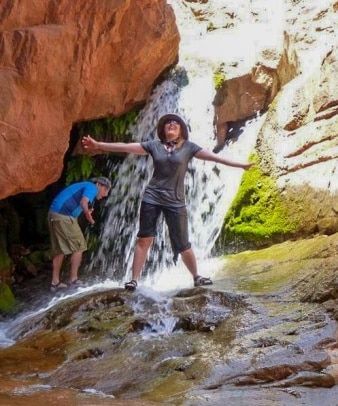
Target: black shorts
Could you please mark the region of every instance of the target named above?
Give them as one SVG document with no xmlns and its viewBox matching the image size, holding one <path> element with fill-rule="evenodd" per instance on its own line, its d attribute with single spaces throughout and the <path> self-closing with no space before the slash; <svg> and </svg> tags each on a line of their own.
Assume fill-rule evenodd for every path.
<svg viewBox="0 0 338 406">
<path fill-rule="evenodd" d="M 191 248 L 188 235 L 188 220 L 186 207 L 174 208 L 142 202 L 141 205 L 138 237 L 156 237 L 156 226 L 158 218 L 162 211 L 167 224 L 172 248 L 175 254 L 177 254 Z"/>
</svg>

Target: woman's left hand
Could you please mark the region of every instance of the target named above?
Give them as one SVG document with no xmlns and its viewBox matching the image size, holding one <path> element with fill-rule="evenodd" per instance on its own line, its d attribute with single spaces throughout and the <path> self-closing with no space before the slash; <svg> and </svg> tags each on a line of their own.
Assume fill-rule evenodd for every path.
<svg viewBox="0 0 338 406">
<path fill-rule="evenodd" d="M 245 170 L 247 170 L 251 168 L 251 167 L 255 165 L 254 163 L 248 163 L 246 164 L 242 164 L 242 168 Z"/>
</svg>

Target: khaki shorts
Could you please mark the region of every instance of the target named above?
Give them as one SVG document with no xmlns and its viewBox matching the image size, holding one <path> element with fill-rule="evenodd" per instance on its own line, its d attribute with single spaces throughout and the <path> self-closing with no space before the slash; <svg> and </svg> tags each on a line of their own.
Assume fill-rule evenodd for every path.
<svg viewBox="0 0 338 406">
<path fill-rule="evenodd" d="M 52 212 L 48 212 L 48 222 L 50 234 L 52 255 L 53 257 L 60 254 L 68 255 L 74 253 L 74 252 L 85 251 L 87 250 L 87 245 L 84 237 L 80 227 L 76 218 Z"/>
</svg>

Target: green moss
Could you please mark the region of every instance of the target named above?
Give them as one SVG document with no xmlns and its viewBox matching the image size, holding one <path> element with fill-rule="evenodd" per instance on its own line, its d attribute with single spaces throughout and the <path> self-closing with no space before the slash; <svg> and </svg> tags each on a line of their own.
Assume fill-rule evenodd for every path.
<svg viewBox="0 0 338 406">
<path fill-rule="evenodd" d="M 7 313 L 9 313 L 14 310 L 15 302 L 16 304 L 15 299 L 13 294 L 11 290 L 8 285 L 4 283 L 0 283 L 0 312 Z"/>
<path fill-rule="evenodd" d="M 216 90 L 217 90 L 221 89 L 223 85 L 226 81 L 226 75 L 224 71 L 224 64 L 221 64 L 218 69 L 214 72 L 213 79 L 214 85 Z"/>
<path fill-rule="evenodd" d="M 250 161 L 256 164 L 244 173 L 238 192 L 226 216 L 222 233 L 222 242 L 226 243 L 230 241 L 237 240 L 260 242 L 269 240 L 273 240 L 277 237 L 289 235 L 298 228 L 295 219 L 290 217 L 287 206 L 283 201 L 274 179 L 261 171 L 257 156 L 252 156 Z"/>
<path fill-rule="evenodd" d="M 84 122 L 78 125 L 79 134 L 82 136 L 87 134 L 91 134 L 95 138 L 99 140 L 105 141 L 120 142 L 130 141 L 130 126 L 134 124 L 136 120 L 138 113 L 135 111 L 131 111 L 119 117 L 113 118 L 114 117 L 109 117 L 101 119 Z"/>
<path fill-rule="evenodd" d="M 175 371 L 167 376 L 159 376 L 150 383 L 151 388 L 147 388 L 147 390 L 141 398 L 149 401 L 162 403 L 172 397 L 176 397 L 180 395 L 184 395 L 191 387 L 193 383 L 193 380 L 187 380 L 182 372 Z"/>
<path fill-rule="evenodd" d="M 81 123 L 77 125 L 77 129 L 79 137 L 89 134 L 98 140 L 109 142 L 127 142 L 131 140 L 130 128 L 135 122 L 138 113 L 135 111 L 131 111 L 119 117 L 115 118 L 110 117 Z M 78 155 L 74 155 L 68 162 L 66 172 L 66 184 L 87 179 L 102 174 L 102 157 L 98 156 Z"/>
<path fill-rule="evenodd" d="M 79 155 L 74 157 L 68 162 L 66 176 L 66 183 L 67 185 L 73 182 L 79 181 L 85 179 L 87 179 L 92 176 L 96 176 L 95 166 L 95 162 L 93 157 L 86 155 Z"/>
<path fill-rule="evenodd" d="M 335 258 L 337 249 L 338 233 L 330 237 L 320 236 L 312 239 L 296 241 L 286 241 L 280 244 L 276 244 L 268 248 L 257 250 L 247 251 L 225 257 L 226 260 L 224 269 L 219 272 L 234 281 L 233 289 L 253 293 L 266 293 L 275 292 L 282 288 L 289 288 L 298 282 L 301 277 L 302 281 L 308 274 L 320 275 L 323 280 L 331 280 L 330 277 L 324 277 L 324 275 L 330 275 L 334 268 L 334 264 L 331 258 Z M 313 277 L 308 278 L 312 281 Z M 316 284 L 318 289 L 319 283 Z"/>
</svg>

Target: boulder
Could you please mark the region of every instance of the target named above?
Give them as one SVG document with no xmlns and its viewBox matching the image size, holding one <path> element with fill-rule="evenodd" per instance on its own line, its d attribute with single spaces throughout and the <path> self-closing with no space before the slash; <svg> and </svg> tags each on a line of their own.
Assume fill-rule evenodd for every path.
<svg viewBox="0 0 338 406">
<path fill-rule="evenodd" d="M 95 0 L 71 2 L 67 0 L 53 1 L 36 1 L 23 4 L 17 0 L 7 0 L 0 4 L 0 87 L 1 91 L 0 110 L 0 159 L 2 166 L 0 177 L 0 198 L 23 192 L 38 191 L 59 178 L 63 165 L 64 154 L 68 148 L 70 128 L 76 122 L 110 115 L 116 117 L 130 110 L 147 99 L 155 81 L 166 68 L 174 63 L 177 57 L 179 37 L 172 8 L 163 0 L 151 0 L 105 1 Z"/>
</svg>

